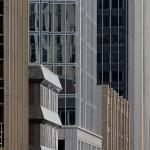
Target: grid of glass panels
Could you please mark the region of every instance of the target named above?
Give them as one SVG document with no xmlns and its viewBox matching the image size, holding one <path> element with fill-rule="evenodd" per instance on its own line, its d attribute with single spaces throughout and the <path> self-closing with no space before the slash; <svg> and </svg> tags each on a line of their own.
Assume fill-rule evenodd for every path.
<svg viewBox="0 0 150 150">
<path fill-rule="evenodd" d="M 97 3 L 97 14 L 97 22 L 98 26 L 97 31 L 97 48 L 98 46 L 97 53 L 97 70 L 98 84 L 106 84 L 110 85 L 113 89 L 117 91 L 123 96 L 127 99 L 127 87 L 128 77 L 127 68 L 128 64 L 127 55 L 128 52 L 127 47 L 127 0 L 98 0 Z"/>
<path fill-rule="evenodd" d="M 0 147 L 1 149 L 4 145 L 4 128 L 3 124 L 4 120 L 4 112 L 3 114 L 4 108 L 4 70 L 3 72 L 4 66 L 3 68 L 4 60 L 4 48 L 3 33 L 3 11 L 4 7 L 3 0 L 0 0 Z"/>
<path fill-rule="evenodd" d="M 60 107 L 59 112 L 61 118 L 67 118 L 68 113 L 67 111 L 68 109 L 66 104 L 68 100 L 66 99 L 71 99 L 74 103 L 76 95 L 76 81 L 75 76 L 78 65 L 76 61 L 76 33 L 75 22 L 76 2 L 66 1 L 58 1 L 52 0 L 48 1 L 44 0 L 29 0 L 29 19 L 30 29 L 29 38 L 30 42 L 29 51 L 29 62 L 32 66 L 32 64 L 43 64 L 57 74 L 58 74 L 63 88 L 62 92 L 59 94 L 61 95 L 60 102 L 63 98 L 65 103 L 64 108 Z M 67 121 L 65 119 L 64 124 L 75 124 L 75 116 L 73 121 Z M 61 113 L 62 109 L 64 109 L 65 113 Z M 75 107 L 71 109 L 75 112 Z M 70 114 L 76 115 L 71 112 Z M 65 116 L 61 115 L 64 114 Z M 71 98 L 74 97 L 74 99 Z"/>
</svg>

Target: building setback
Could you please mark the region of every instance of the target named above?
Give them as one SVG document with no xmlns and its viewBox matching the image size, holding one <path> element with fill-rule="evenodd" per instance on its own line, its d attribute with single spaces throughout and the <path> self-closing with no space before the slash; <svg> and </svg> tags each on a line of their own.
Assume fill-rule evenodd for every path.
<svg viewBox="0 0 150 150">
<path fill-rule="evenodd" d="M 109 85 L 115 90 L 122 96 L 125 98 L 129 97 L 128 96 L 128 38 L 127 34 L 128 30 L 128 0 L 97 0 L 97 81 L 98 85 Z"/>
<path fill-rule="evenodd" d="M 101 112 L 101 131 L 103 138 L 102 144 L 103 146 L 103 150 L 130 150 L 130 119 L 131 105 L 127 102 L 128 101 L 122 98 L 124 97 L 119 96 L 119 94 L 111 88 L 108 87 L 110 86 L 107 86 L 103 85 L 105 86 L 100 86 L 99 91 L 101 95 L 100 99 L 101 101 L 101 108 L 100 106 Z"/>
<path fill-rule="evenodd" d="M 96 84 L 97 80 L 96 75 L 96 65 L 97 45 L 97 41 L 96 37 L 97 33 L 97 19 L 96 15 L 97 1 L 95 0 L 48 0 L 50 1 L 44 0 L 29 0 L 29 14 L 30 34 L 29 41 L 30 39 L 29 54 L 29 61 L 31 66 L 37 64 L 42 64 L 60 76 L 59 77 L 63 89 L 59 95 L 58 110 L 63 126 L 59 131 L 59 150 L 88 150 L 86 149 L 98 150 L 102 148 L 101 141 L 101 137 L 99 131 L 99 101 L 96 96 Z"/>
<path fill-rule="evenodd" d="M 1 95 L 0 100 L 3 105 L 0 104 L 0 112 L 1 116 L 0 121 L 5 125 L 0 129 L 4 129 L 4 135 L 2 140 L 0 133 L 0 147 L 4 147 L 5 150 L 28 150 L 28 50 L 27 52 L 28 46 L 28 5 L 27 0 L 0 0 L 0 69 L 1 67 L 0 74 L 0 87 Z"/>
<path fill-rule="evenodd" d="M 60 119 L 58 115 L 58 94 L 62 89 L 58 76 L 43 66 L 30 66 L 29 69 L 29 121 L 29 150 L 44 150 L 49 149 L 58 150 L 58 128 L 62 126 Z"/>
</svg>

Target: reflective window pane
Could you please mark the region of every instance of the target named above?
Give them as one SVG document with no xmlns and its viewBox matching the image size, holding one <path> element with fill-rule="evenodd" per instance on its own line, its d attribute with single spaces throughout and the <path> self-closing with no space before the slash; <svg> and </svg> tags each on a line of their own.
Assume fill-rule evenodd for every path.
<svg viewBox="0 0 150 150">
<path fill-rule="evenodd" d="M 32 34 L 34 35 L 30 35 L 30 41 L 29 56 L 29 60 L 32 64 L 34 62 L 35 63 L 39 61 L 39 35 L 37 34 Z"/>
<path fill-rule="evenodd" d="M 53 61 L 53 36 L 51 35 L 43 35 L 42 38 L 42 50 L 41 59 L 42 63 L 52 63 Z"/>
<path fill-rule="evenodd" d="M 43 3 L 43 31 L 50 31 L 51 33 L 53 26 L 53 4 L 45 3 Z"/>
<path fill-rule="evenodd" d="M 54 48 L 54 62 L 57 63 L 65 63 L 65 36 L 63 35 L 56 35 L 54 38 L 55 47 Z"/>
<path fill-rule="evenodd" d="M 30 10 L 29 15 L 30 13 L 29 19 L 29 23 L 30 31 L 38 31 L 39 29 L 39 3 L 30 3 L 29 6 L 29 12 Z"/>
<path fill-rule="evenodd" d="M 75 4 L 66 4 L 66 31 L 71 31 L 69 32 L 74 31 L 75 31 Z"/>
<path fill-rule="evenodd" d="M 54 15 L 55 13 L 54 20 L 54 31 L 58 32 L 65 31 L 65 4 L 55 4 L 54 7 Z"/>
<path fill-rule="evenodd" d="M 67 35 L 66 38 L 66 63 L 75 63 L 75 50 L 76 52 L 75 43 L 75 36 L 73 35 Z"/>
<path fill-rule="evenodd" d="M 73 66 L 71 67 L 66 67 L 66 94 L 74 94 L 75 92 L 75 67 Z"/>
</svg>

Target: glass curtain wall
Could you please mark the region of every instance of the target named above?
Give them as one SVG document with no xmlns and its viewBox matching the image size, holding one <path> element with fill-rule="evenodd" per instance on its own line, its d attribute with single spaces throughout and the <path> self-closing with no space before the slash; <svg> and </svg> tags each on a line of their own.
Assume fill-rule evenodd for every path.
<svg viewBox="0 0 150 150">
<path fill-rule="evenodd" d="M 75 8 L 76 2 L 67 1 L 58 1 L 52 0 L 48 1 L 44 0 L 29 0 L 29 7 L 30 13 L 29 17 L 30 27 L 30 33 L 29 41 L 30 39 L 29 56 L 29 62 L 32 66 L 32 64 L 42 64 L 46 66 L 54 72 L 59 75 L 60 80 L 63 88 L 63 90 L 59 96 L 59 114 L 61 118 L 63 125 L 75 125 L 75 110 L 76 88 L 76 81 L 75 76 L 78 65 L 76 61 L 76 40 L 75 17 Z M 71 107 L 70 104 L 74 104 Z"/>
<path fill-rule="evenodd" d="M 98 3 L 97 8 L 97 22 L 98 26 L 97 31 L 97 64 L 98 62 L 97 68 L 98 84 L 106 84 L 110 85 L 113 89 L 117 91 L 123 96 L 127 99 L 128 92 L 127 94 L 128 74 L 127 69 L 128 64 L 127 55 L 128 51 L 127 42 L 127 0 L 98 0 L 97 3 Z"/>
</svg>

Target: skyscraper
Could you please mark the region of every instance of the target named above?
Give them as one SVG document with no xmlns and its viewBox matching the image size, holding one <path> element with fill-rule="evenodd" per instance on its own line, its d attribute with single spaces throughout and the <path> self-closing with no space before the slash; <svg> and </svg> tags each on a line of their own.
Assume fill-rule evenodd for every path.
<svg viewBox="0 0 150 150">
<path fill-rule="evenodd" d="M 149 30 L 150 22 L 150 5 L 149 0 L 130 0 L 129 3 L 129 28 L 128 32 L 129 42 L 129 56 L 128 54 L 129 62 L 129 67 L 128 71 L 129 75 L 129 94 L 128 98 L 130 102 L 131 100 L 133 110 L 132 123 L 132 129 L 131 127 L 132 135 L 132 145 L 131 149 L 136 150 L 149 150 L 150 148 L 150 94 L 150 68 L 149 64 L 150 56 L 150 49 L 149 51 L 150 43 L 150 34 Z"/>
<path fill-rule="evenodd" d="M 28 5 L 27 0 L 0 0 L 0 149 L 2 148 L 6 150 L 13 150 L 11 149 L 20 150 L 28 150 L 28 51 L 27 53 L 28 45 Z"/>
<path fill-rule="evenodd" d="M 59 115 L 61 119 L 63 126 L 59 131 L 59 150 L 86 150 L 88 149 L 97 150 L 101 149 L 101 137 L 99 131 L 99 101 L 96 96 L 96 81 L 97 83 L 96 74 L 96 57 L 97 53 L 96 32 L 97 27 L 96 20 L 96 13 L 97 4 L 96 0 L 64 0 L 66 1 L 58 0 L 39 0 L 35 1 L 33 0 L 29 0 L 30 19 L 30 38 L 29 59 L 30 65 L 38 64 L 42 64 L 44 65 L 59 75 L 60 80 L 63 87 L 63 91 L 59 95 Z"/>
<path fill-rule="evenodd" d="M 102 84 L 110 85 L 114 90 L 118 91 L 120 95 L 126 98 L 128 97 L 128 56 L 127 58 L 128 52 L 128 36 L 127 38 L 128 26 L 128 1 L 126 0 L 97 0 L 97 80 L 98 78 L 97 83 L 100 84 L 104 85 Z"/>
</svg>

